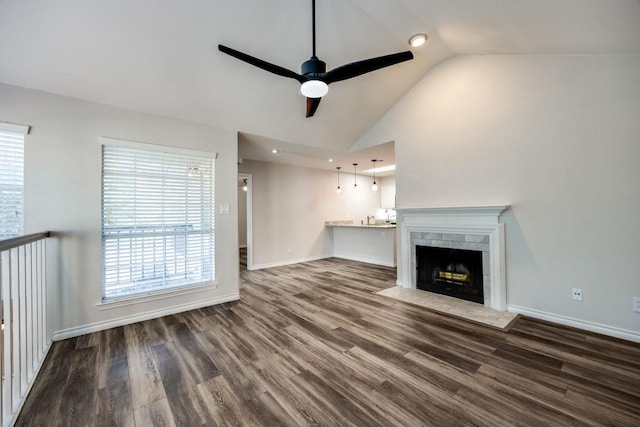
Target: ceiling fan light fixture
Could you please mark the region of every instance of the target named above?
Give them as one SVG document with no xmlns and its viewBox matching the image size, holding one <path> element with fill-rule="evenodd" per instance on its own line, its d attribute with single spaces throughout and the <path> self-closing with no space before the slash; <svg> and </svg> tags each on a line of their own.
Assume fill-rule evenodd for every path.
<svg viewBox="0 0 640 427">
<path fill-rule="evenodd" d="M 419 47 L 423 45 L 427 40 L 427 35 L 423 33 L 419 33 L 414 35 L 409 39 L 409 44 L 413 47 Z"/>
<path fill-rule="evenodd" d="M 324 96 L 328 93 L 328 85 L 324 82 L 320 80 L 310 80 L 305 82 L 301 86 L 301 92 L 305 97 L 310 98 L 320 98 Z"/>
</svg>

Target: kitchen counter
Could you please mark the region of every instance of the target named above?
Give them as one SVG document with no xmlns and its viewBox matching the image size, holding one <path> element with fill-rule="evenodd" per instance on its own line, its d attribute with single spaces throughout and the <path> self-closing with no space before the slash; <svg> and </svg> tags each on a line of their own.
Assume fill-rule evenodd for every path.
<svg viewBox="0 0 640 427">
<path fill-rule="evenodd" d="M 375 224 L 355 224 L 350 220 L 345 221 L 326 221 L 325 226 L 330 229 L 333 243 L 333 256 L 339 258 L 392 267 L 396 267 L 396 225 L 387 223 Z"/>
<path fill-rule="evenodd" d="M 385 223 L 379 224 L 354 224 L 353 222 L 343 221 L 326 221 L 324 226 L 331 227 L 344 227 L 365 228 L 386 229 L 392 228 L 396 228 L 396 224 Z"/>
</svg>

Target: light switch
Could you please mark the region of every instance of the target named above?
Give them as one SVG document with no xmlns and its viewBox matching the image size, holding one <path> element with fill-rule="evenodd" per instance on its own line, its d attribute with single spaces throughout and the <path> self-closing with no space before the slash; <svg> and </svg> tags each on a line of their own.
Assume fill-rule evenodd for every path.
<svg viewBox="0 0 640 427">
<path fill-rule="evenodd" d="M 229 215 L 230 213 L 230 206 L 227 204 L 224 204 L 220 205 L 220 214 L 223 215 Z"/>
</svg>

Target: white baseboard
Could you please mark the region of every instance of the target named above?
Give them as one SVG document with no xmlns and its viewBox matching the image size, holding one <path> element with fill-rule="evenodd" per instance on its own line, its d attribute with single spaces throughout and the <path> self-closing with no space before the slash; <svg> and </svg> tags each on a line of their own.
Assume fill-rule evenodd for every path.
<svg viewBox="0 0 640 427">
<path fill-rule="evenodd" d="M 177 305 L 170 307 L 117 318 L 106 321 L 98 322 L 62 330 L 54 332 L 53 340 L 57 341 L 99 331 L 122 326 L 138 322 L 174 314 L 213 305 L 239 300 L 239 293 L 235 293 L 227 295 L 195 302 Z"/>
<path fill-rule="evenodd" d="M 269 263 L 257 264 L 253 264 L 251 270 L 256 270 L 277 267 L 295 264 L 313 261 L 324 259 L 332 257 L 332 255 L 321 255 L 319 256 L 315 256 L 282 261 L 280 261 Z"/>
<path fill-rule="evenodd" d="M 388 267 L 396 267 L 396 263 L 392 260 L 379 258 L 369 257 L 365 257 L 357 255 L 340 253 L 335 253 L 333 256 L 337 258 L 345 259 L 355 261 L 372 264 L 380 265 Z"/>
<path fill-rule="evenodd" d="M 585 330 L 634 342 L 640 342 L 640 332 L 623 329 L 582 320 L 528 308 L 512 305 L 507 305 L 507 311 L 517 313 L 526 316 L 556 323 Z"/>
</svg>

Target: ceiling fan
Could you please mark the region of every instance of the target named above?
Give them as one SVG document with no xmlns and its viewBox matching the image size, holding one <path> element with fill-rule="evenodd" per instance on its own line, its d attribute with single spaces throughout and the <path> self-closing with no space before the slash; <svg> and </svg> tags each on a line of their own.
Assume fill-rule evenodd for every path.
<svg viewBox="0 0 640 427">
<path fill-rule="evenodd" d="M 218 46 L 220 51 L 252 65 L 277 75 L 294 79 L 301 83 L 301 93 L 307 97 L 306 108 L 306 118 L 313 116 L 317 109 L 322 97 L 328 93 L 328 84 L 348 79 L 405 61 L 413 59 L 413 54 L 408 51 L 372 58 L 343 65 L 327 72 L 327 64 L 316 57 L 315 0 L 312 0 L 312 30 L 313 34 L 311 58 L 302 64 L 300 74 L 241 52 L 220 44 Z"/>
</svg>

